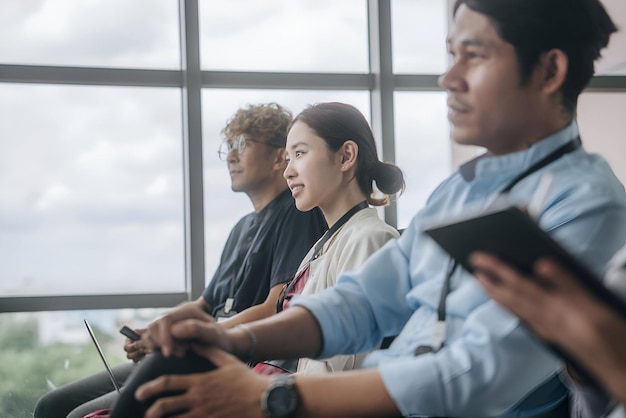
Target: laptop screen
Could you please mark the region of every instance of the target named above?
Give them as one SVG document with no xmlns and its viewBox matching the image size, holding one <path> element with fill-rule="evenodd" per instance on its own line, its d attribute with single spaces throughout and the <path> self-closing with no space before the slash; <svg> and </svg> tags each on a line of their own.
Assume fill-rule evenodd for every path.
<svg viewBox="0 0 626 418">
<path fill-rule="evenodd" d="M 112 383 L 118 393 L 120 390 L 120 386 L 116 379 L 110 366 L 104 354 L 90 325 L 88 321 L 85 318 L 84 321 L 85 325 L 94 344 L 103 363 L 110 377 Z"/>
</svg>

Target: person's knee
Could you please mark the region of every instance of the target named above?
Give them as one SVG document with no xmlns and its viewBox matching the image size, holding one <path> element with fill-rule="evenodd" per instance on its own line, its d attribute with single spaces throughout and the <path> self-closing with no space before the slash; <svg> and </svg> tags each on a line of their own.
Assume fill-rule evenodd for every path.
<svg viewBox="0 0 626 418">
<path fill-rule="evenodd" d="M 54 418 L 55 410 L 57 414 L 60 408 L 56 405 L 57 403 L 56 395 L 54 391 L 53 391 L 46 394 L 40 398 L 37 402 L 35 406 L 33 417 L 36 418 Z"/>
</svg>

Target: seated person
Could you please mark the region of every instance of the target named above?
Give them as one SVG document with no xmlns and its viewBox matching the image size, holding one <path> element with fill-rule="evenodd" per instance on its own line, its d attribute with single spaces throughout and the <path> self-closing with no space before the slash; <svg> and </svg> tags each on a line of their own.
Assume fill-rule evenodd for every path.
<svg viewBox="0 0 626 418">
<path fill-rule="evenodd" d="M 207 316 L 179 317 L 156 340 L 165 359 L 184 356 L 188 348 L 212 362 L 217 369 L 192 375 L 166 375 L 145 383 L 136 378 L 114 407 L 111 418 L 123 417 L 125 410 L 140 401 L 147 409 L 146 417 L 155 418 L 182 411 L 189 416 L 293 417 L 300 416 L 380 417 L 385 416 L 478 417 L 558 417 L 567 415 L 567 391 L 559 379 L 563 364 L 521 324 L 519 319 L 491 300 L 472 274 L 454 266 L 447 255 L 422 230 L 431 217 L 455 217 L 479 208 L 486 208 L 505 191 L 513 203 L 525 205 L 545 172 L 551 172 L 554 184 L 539 214 L 540 226 L 597 275 L 626 239 L 626 193 L 603 158 L 586 153 L 580 142 L 575 116 L 577 97 L 593 75 L 593 63 L 616 29 L 598 0 L 456 0 L 454 7 L 454 28 L 447 43 L 452 57 L 448 71 L 439 80 L 447 93 L 452 138 L 458 143 L 483 146 L 487 153 L 463 165 L 434 191 L 427 203 L 397 240 L 391 240 L 355 270 L 342 273 L 336 285 L 314 294 L 294 297 L 284 312 L 236 328 L 224 329 Z M 254 373 L 243 361 L 305 357 L 322 358 L 370 350 L 378 346 L 384 337 L 398 334 L 389 348 L 370 353 L 359 370 L 317 375 L 300 374 L 265 376 Z"/>
<path fill-rule="evenodd" d="M 367 205 L 380 206 L 388 203 L 388 195 L 401 191 L 404 185 L 402 172 L 395 165 L 378 161 L 374 136 L 365 117 L 355 107 L 342 103 L 321 103 L 309 107 L 295 117 L 287 136 L 287 166 L 284 175 L 296 201 L 297 208 L 306 212 L 316 206 L 321 210 L 330 228 L 303 259 L 293 280 L 285 285 L 279 297 L 271 300 L 274 310 L 272 314 L 287 308 L 290 300 L 295 294 L 312 294 L 334 285 L 341 272 L 355 269 L 370 255 L 390 239 L 399 237 L 398 232 L 379 218 L 375 209 Z M 260 373 L 267 374 L 298 371 L 311 373 L 349 370 L 359 366 L 365 353 L 358 355 L 344 355 L 318 361 L 303 359 L 260 363 L 253 368 Z M 260 305 L 247 309 L 220 324 L 226 327 L 262 319 L 270 315 Z M 374 182 L 385 195 L 377 197 L 373 187 Z"/>
<path fill-rule="evenodd" d="M 476 277 L 493 299 L 519 317 L 542 339 L 560 348 L 580 364 L 599 381 L 602 387 L 596 387 L 578 376 L 575 369 L 568 369 L 571 375 L 568 380 L 572 389 L 572 417 L 591 418 L 606 416 L 614 406 L 613 398 L 622 405 L 619 409 L 623 415 L 626 402 L 626 318 L 589 294 L 567 270 L 567 266 L 561 266 L 547 259 L 537 263 L 535 273 L 545 285 L 539 286 L 536 280 L 526 277 L 510 266 L 486 254 L 476 253 L 472 259 Z M 605 278 L 605 284 L 626 301 L 626 246 L 610 261 Z"/>
<path fill-rule="evenodd" d="M 251 306 L 263 303 L 271 291 L 278 293 L 296 271 L 299 262 L 311 246 L 324 232 L 326 224 L 320 211 L 316 209 L 306 212 L 297 210 L 291 193 L 284 178 L 286 132 L 292 120 L 291 113 L 278 104 L 270 103 L 250 106 L 238 110 L 228 122 L 222 132 L 227 139 L 220 147 L 219 155 L 227 163 L 233 191 L 246 193 L 255 211 L 243 217 L 233 228 L 224 247 L 219 265 L 211 281 L 200 298 L 179 306 L 175 311 L 196 308 L 216 316 L 230 316 Z M 34 418 L 82 418 L 91 411 L 110 407 L 117 395 L 106 371 L 62 386 L 45 395 L 37 402 Z M 141 340 L 137 342 L 127 340 L 124 347 L 128 358 L 136 362 L 142 359 L 148 351 Z M 133 369 L 133 362 L 112 368 L 120 383 L 124 382 Z"/>
</svg>

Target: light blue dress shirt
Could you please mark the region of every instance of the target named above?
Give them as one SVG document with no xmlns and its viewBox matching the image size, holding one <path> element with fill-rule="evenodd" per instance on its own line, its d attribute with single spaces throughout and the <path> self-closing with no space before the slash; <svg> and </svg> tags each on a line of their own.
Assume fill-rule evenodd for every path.
<svg viewBox="0 0 626 418">
<path fill-rule="evenodd" d="M 455 269 L 447 299 L 447 328 L 445 345 L 440 351 L 415 357 L 414 352 L 419 345 L 431 345 L 438 304 L 449 261 L 449 257 L 422 230 L 426 222 L 454 217 L 468 212 L 488 208 L 512 179 L 536 162 L 578 135 L 578 127 L 574 121 L 562 130 L 523 151 L 501 156 L 482 156 L 466 164 L 439 186 L 399 239 L 391 241 L 373 255 L 357 270 L 341 275 L 337 285 L 316 295 L 294 298 L 292 306 L 300 305 L 311 311 L 321 326 L 324 342 L 320 358 L 369 350 L 377 346 L 385 336 L 398 335 L 389 349 L 375 351 L 367 357 L 363 367 L 377 367 L 388 392 L 404 416 L 465 416 L 474 417 L 513 416 L 532 416 L 564 398 L 563 388 L 545 387 L 546 382 L 553 382 L 561 367 L 561 362 L 522 326 L 517 318 L 489 299 L 478 282 L 462 268 Z M 552 172 L 554 181 L 538 220 L 540 226 L 601 277 L 607 262 L 626 239 L 626 193 L 604 159 L 588 153 L 581 147 L 526 178 L 516 185 L 508 196 L 512 202 L 524 205 L 528 203 L 544 172 Z"/>
</svg>

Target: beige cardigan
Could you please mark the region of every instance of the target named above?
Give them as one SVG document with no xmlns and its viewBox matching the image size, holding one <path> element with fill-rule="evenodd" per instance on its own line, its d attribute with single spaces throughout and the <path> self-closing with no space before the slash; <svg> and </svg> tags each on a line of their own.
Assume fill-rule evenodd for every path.
<svg viewBox="0 0 626 418">
<path fill-rule="evenodd" d="M 303 295 L 316 293 L 322 290 L 335 285 L 341 273 L 356 269 L 373 253 L 380 248 L 388 241 L 399 236 L 398 231 L 380 219 L 375 208 L 366 208 L 353 215 L 328 241 L 324 246 L 319 257 L 311 263 L 308 280 L 302 293 Z M 308 374 L 314 374 L 354 369 L 359 367 L 366 353 L 356 355 L 340 355 L 324 360 L 313 360 L 304 358 L 299 360 L 297 371 Z M 313 249 L 304 258 L 303 265 L 312 255 Z"/>
</svg>

